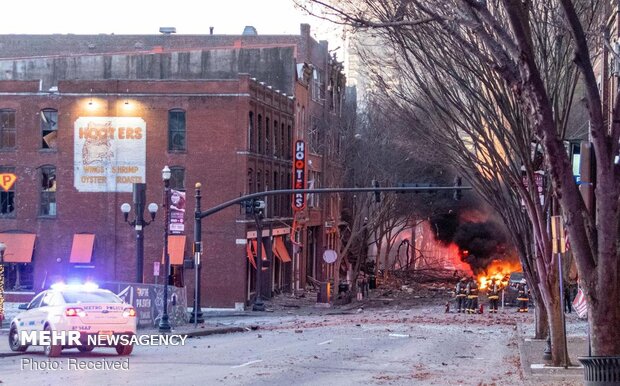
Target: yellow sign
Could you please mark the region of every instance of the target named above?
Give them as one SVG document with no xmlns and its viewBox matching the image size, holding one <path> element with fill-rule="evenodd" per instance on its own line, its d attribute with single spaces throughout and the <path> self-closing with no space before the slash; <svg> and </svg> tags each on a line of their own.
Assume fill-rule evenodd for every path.
<svg viewBox="0 0 620 386">
<path fill-rule="evenodd" d="M 4 191 L 8 192 L 16 181 L 17 177 L 15 174 L 11 173 L 0 173 L 0 185 L 4 190 Z"/>
<path fill-rule="evenodd" d="M 552 216 L 551 221 L 552 241 L 553 253 L 566 253 L 566 241 L 565 230 L 563 226 L 561 216 Z"/>
</svg>

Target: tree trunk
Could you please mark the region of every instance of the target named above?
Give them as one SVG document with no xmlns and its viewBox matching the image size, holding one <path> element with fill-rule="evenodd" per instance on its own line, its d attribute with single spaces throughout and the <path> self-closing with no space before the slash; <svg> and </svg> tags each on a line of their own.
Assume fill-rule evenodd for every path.
<svg viewBox="0 0 620 386">
<path fill-rule="evenodd" d="M 588 298 L 588 319 L 593 356 L 617 356 L 620 352 L 620 306 L 618 302 L 620 298 L 620 294 L 618 290 L 614 293 L 607 294 L 607 298 L 597 302 L 593 302 Z M 610 300 L 615 298 L 615 301 Z"/>
<path fill-rule="evenodd" d="M 547 309 L 542 301 L 541 296 L 538 296 L 538 300 L 535 296 L 536 305 L 535 306 L 535 334 L 534 339 L 544 339 L 548 336 L 549 330 L 549 319 Z"/>
</svg>

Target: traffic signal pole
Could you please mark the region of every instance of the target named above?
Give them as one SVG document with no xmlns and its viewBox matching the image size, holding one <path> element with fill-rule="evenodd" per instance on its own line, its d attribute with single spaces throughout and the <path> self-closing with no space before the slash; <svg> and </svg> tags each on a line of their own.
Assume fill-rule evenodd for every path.
<svg viewBox="0 0 620 386">
<path fill-rule="evenodd" d="M 269 196 L 302 194 L 321 194 L 344 193 L 353 193 L 374 192 L 376 197 L 381 192 L 407 193 L 424 192 L 457 191 L 472 190 L 471 186 L 439 186 L 425 187 L 411 186 L 389 187 L 379 187 L 377 183 L 372 184 L 377 186 L 357 188 L 329 188 L 307 189 L 290 189 L 267 191 L 255 193 L 239 197 L 215 206 L 207 210 L 201 211 L 200 200 L 200 184 L 196 183 L 196 200 L 195 223 L 194 227 L 195 231 L 194 250 L 203 252 L 202 245 L 202 219 L 212 215 L 234 205 L 242 204 L 246 205 L 251 202 L 252 204 L 262 198 Z M 261 247 L 257 240 L 258 249 L 257 253 L 258 257 L 257 266 L 258 270 L 262 269 L 261 252 Z M 194 308 L 200 310 L 199 298 L 196 296 Z M 199 288 L 200 277 L 195 285 Z M 259 221 L 256 226 L 260 227 Z M 257 232 L 257 237 L 261 234 Z M 192 312 L 195 316 L 196 311 Z"/>
</svg>

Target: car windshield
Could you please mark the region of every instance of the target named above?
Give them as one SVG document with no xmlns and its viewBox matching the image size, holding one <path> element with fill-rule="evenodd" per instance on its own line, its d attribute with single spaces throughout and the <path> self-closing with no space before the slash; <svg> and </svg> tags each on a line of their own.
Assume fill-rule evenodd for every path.
<svg viewBox="0 0 620 386">
<path fill-rule="evenodd" d="M 70 304 L 75 303 L 122 303 L 122 300 L 112 293 L 105 291 L 63 291 L 62 294 L 65 300 L 65 302 Z"/>
</svg>

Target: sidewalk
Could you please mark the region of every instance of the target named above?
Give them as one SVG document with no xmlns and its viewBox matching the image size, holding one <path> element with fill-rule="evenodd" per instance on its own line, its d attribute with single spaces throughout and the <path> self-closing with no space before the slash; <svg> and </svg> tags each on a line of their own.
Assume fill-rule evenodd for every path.
<svg viewBox="0 0 620 386">
<path fill-rule="evenodd" d="M 543 356 L 547 342 L 543 340 L 532 339 L 533 333 L 533 325 L 518 324 L 518 340 L 520 359 L 524 377 L 528 384 L 537 385 L 545 384 L 548 385 L 581 385 L 584 381 L 584 377 L 583 368 L 577 358 L 588 355 L 588 339 L 586 333 L 586 322 L 578 319 L 573 315 L 567 314 L 567 342 L 569 361 L 569 366 L 566 368 L 562 366 L 558 367 L 551 366 L 549 361 L 544 361 Z"/>
</svg>

